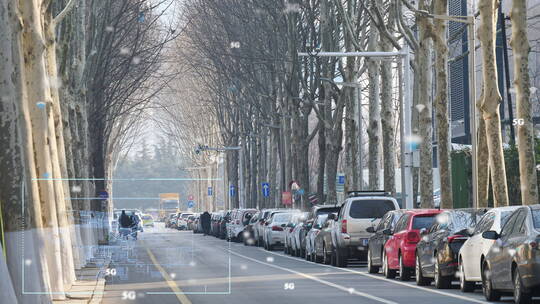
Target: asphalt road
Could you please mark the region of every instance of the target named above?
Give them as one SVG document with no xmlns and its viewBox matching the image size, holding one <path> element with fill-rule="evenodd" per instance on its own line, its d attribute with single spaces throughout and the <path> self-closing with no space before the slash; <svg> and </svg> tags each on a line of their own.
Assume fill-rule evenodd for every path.
<svg viewBox="0 0 540 304">
<path fill-rule="evenodd" d="M 236 243 L 228 243 L 213 237 L 167 229 L 160 224 L 155 228 L 150 228 L 140 235 L 139 240 L 118 243 L 113 252 L 113 263 L 110 268 L 103 303 L 109 304 L 126 302 L 159 304 L 178 303 L 186 304 L 225 303 L 267 303 L 271 304 L 282 303 L 356 303 L 412 303 L 416 304 L 425 303 L 450 304 L 461 303 L 486 303 L 480 289 L 470 295 L 459 292 L 457 282 L 452 290 L 438 290 L 433 287 L 419 287 L 413 282 L 403 282 L 396 280 L 389 280 L 380 275 L 368 274 L 365 266 L 360 264 L 347 268 L 340 268 L 308 262 L 302 259 L 288 256 L 279 251 L 268 252 L 258 247 L 249 247 Z M 511 303 L 511 297 L 504 297 L 502 303 Z"/>
</svg>

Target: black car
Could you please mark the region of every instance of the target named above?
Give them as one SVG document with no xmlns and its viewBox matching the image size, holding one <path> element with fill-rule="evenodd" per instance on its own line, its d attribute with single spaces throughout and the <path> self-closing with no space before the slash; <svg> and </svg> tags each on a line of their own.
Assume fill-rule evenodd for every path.
<svg viewBox="0 0 540 304">
<path fill-rule="evenodd" d="M 383 261 L 382 256 L 384 246 L 386 242 L 392 235 L 395 225 L 399 219 L 406 211 L 401 209 L 399 210 L 393 210 L 386 213 L 383 217 L 379 223 L 375 228 L 371 227 L 367 228 L 366 231 L 374 234 L 369 238 L 367 259 L 368 269 L 368 273 L 378 273 Z"/>
<path fill-rule="evenodd" d="M 484 214 L 486 210 L 472 209 L 457 209 L 444 211 L 437 216 L 436 220 L 428 230 L 423 229 L 420 231 L 421 239 L 416 248 L 416 264 L 415 271 L 417 285 L 428 285 L 433 278 L 436 288 L 450 288 L 451 283 L 455 276 L 458 269 L 458 257 L 459 251 L 464 242 L 469 238 L 471 229 L 473 228 L 480 217 Z"/>
<path fill-rule="evenodd" d="M 540 294 L 540 205 L 525 206 L 514 211 L 509 217 L 500 234 L 495 231 L 486 231 L 481 235 L 486 239 L 497 240 L 487 254 L 482 265 L 482 284 L 484 295 L 488 301 L 495 301 L 500 299 L 502 292 L 513 292 L 515 303 L 531 303 L 531 296 Z"/>
<path fill-rule="evenodd" d="M 226 229 L 227 223 L 229 223 L 231 219 L 231 212 L 233 211 L 228 210 L 225 214 L 221 219 L 219 222 L 219 238 L 222 239 L 226 239 L 227 235 Z"/>
</svg>

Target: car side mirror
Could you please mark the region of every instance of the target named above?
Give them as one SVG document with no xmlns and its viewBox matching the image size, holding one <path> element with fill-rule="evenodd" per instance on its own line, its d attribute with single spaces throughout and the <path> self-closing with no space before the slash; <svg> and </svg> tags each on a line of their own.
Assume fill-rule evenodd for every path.
<svg viewBox="0 0 540 304">
<path fill-rule="evenodd" d="M 313 227 L 316 229 L 321 229 L 321 225 L 319 224 L 317 224 Z"/>
<path fill-rule="evenodd" d="M 281 227 L 286 227 L 288 225 L 286 224 L 282 224 Z"/>
<path fill-rule="evenodd" d="M 427 234 L 428 230 L 425 228 L 421 228 L 423 229 L 420 229 L 419 233 L 420 235 L 424 235 Z"/>
<path fill-rule="evenodd" d="M 482 237 L 485 239 L 496 240 L 500 238 L 500 235 L 495 231 L 486 231 L 482 233 Z"/>
<path fill-rule="evenodd" d="M 388 229 L 385 229 L 382 231 L 384 235 L 392 235 L 393 233 L 391 229 L 390 228 L 386 228 Z"/>
<path fill-rule="evenodd" d="M 369 226 L 371 227 L 366 228 L 366 232 L 371 233 L 375 233 L 375 228 L 373 226 Z"/>
</svg>

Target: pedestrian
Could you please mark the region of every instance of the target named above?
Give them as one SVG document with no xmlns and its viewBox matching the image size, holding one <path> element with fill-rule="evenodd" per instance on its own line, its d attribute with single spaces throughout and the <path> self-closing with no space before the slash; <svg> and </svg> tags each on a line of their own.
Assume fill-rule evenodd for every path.
<svg viewBox="0 0 540 304">
<path fill-rule="evenodd" d="M 200 216 L 201 224 L 203 229 L 204 235 L 208 235 L 210 231 L 210 225 L 211 215 L 206 211 Z"/>
</svg>

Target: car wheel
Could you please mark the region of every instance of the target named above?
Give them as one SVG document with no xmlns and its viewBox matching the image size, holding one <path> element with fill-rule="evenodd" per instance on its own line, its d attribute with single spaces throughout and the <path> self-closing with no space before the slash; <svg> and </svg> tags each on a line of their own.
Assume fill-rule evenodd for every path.
<svg viewBox="0 0 540 304">
<path fill-rule="evenodd" d="M 399 267 L 400 277 L 401 281 L 409 281 L 411 277 L 411 274 L 409 269 L 404 266 L 403 261 L 402 255 L 400 253 L 399 258 Z"/>
<path fill-rule="evenodd" d="M 514 272 L 513 271 L 514 292 L 513 291 L 514 298 L 514 302 L 517 304 L 528 304 L 532 302 L 532 295 L 529 290 L 526 289 L 523 285 L 518 269 L 516 268 Z"/>
<path fill-rule="evenodd" d="M 304 257 L 306 261 L 310 261 L 310 256 L 307 250 L 305 250 L 304 253 Z"/>
<path fill-rule="evenodd" d="M 327 265 L 330 265 L 331 263 L 330 257 L 327 252 L 326 250 L 326 246 L 327 245 L 323 244 L 323 263 Z"/>
<path fill-rule="evenodd" d="M 438 289 L 449 289 L 451 286 L 451 277 L 447 277 L 443 276 L 440 270 L 440 266 L 438 260 L 436 260 L 435 263 L 435 270 L 434 279 L 435 287 Z"/>
<path fill-rule="evenodd" d="M 392 279 L 395 278 L 396 274 L 396 271 L 392 269 L 389 268 L 388 263 L 387 256 L 385 252 L 383 250 L 383 274 L 384 274 L 386 278 Z"/>
<path fill-rule="evenodd" d="M 274 248 L 274 246 L 270 244 L 267 244 L 267 249 L 268 251 L 272 251 Z"/>
<path fill-rule="evenodd" d="M 473 282 L 467 281 L 466 278 L 464 268 L 464 266 L 462 262 L 460 262 L 460 290 L 463 292 L 473 292 L 475 287 L 475 283 Z"/>
<path fill-rule="evenodd" d="M 492 285 L 491 278 L 491 272 L 490 274 L 489 265 L 485 264 L 482 271 L 482 289 L 485 297 L 487 301 L 496 301 L 500 300 L 501 296 L 500 292 L 496 290 L 494 290 Z"/>
<path fill-rule="evenodd" d="M 284 250 L 283 250 L 285 254 L 289 254 L 289 250 L 287 245 L 285 245 L 284 248 Z"/>
<path fill-rule="evenodd" d="M 420 259 L 417 254 L 415 260 L 415 270 L 416 284 L 419 286 L 427 286 L 430 282 L 430 280 L 429 279 L 424 277 L 423 274 L 421 265 L 420 260 Z"/>
<path fill-rule="evenodd" d="M 372 256 L 371 249 L 368 248 L 367 259 L 367 263 L 368 273 L 377 273 L 379 272 L 379 268 L 378 266 L 374 266 L 373 264 L 371 254 Z"/>
<path fill-rule="evenodd" d="M 341 268 L 347 267 L 348 262 L 347 260 L 347 256 L 341 252 L 342 251 L 338 249 L 340 248 L 336 248 L 336 266 L 339 267 L 343 267 Z"/>
<path fill-rule="evenodd" d="M 337 266 L 337 260 L 336 249 L 334 248 L 332 248 L 331 257 L 331 265 L 333 266 Z"/>
</svg>

